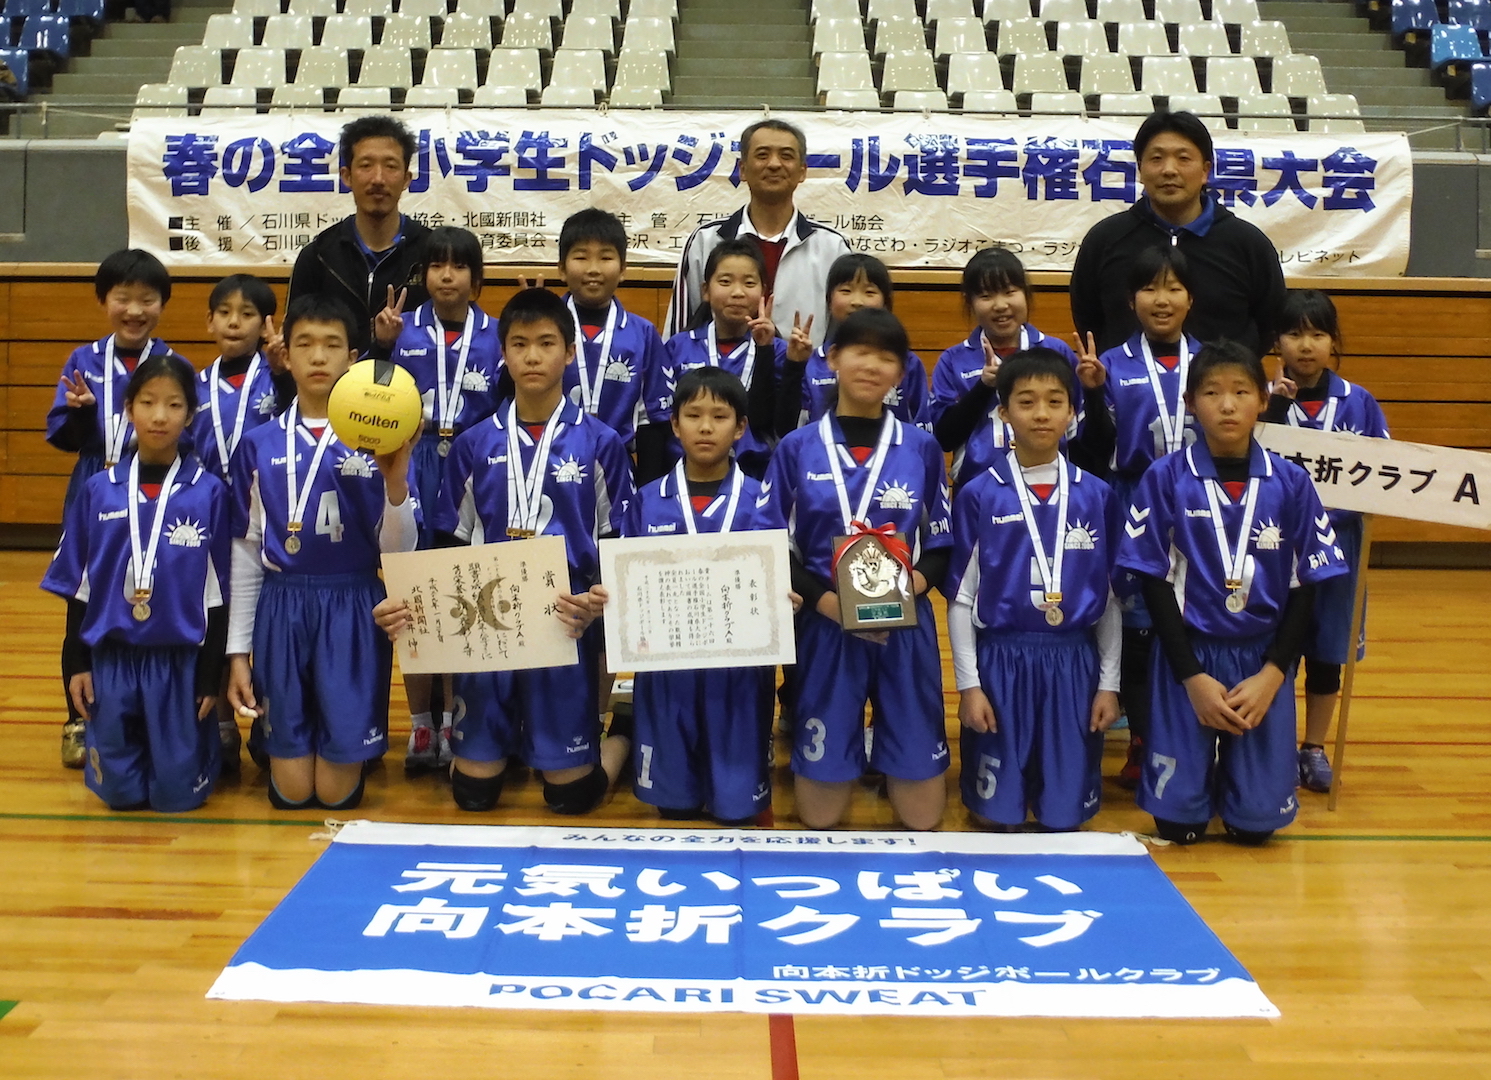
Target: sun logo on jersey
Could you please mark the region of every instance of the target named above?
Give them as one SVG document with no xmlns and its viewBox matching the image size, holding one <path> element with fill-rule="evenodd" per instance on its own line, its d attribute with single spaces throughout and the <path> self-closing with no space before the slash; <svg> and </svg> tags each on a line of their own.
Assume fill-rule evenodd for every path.
<svg viewBox="0 0 1491 1080">
<path fill-rule="evenodd" d="M 201 523 L 190 519 L 178 519 L 169 526 L 167 536 L 169 545 L 191 548 L 200 548 L 205 537 L 202 528 Z"/>
<path fill-rule="evenodd" d="M 254 403 L 254 408 L 257 413 L 262 416 L 269 416 L 273 414 L 276 404 L 276 395 L 272 392 L 266 392 L 260 396 L 258 400 Z"/>
<path fill-rule="evenodd" d="M 372 468 L 367 459 L 359 454 L 351 453 L 338 464 L 338 472 L 345 477 L 371 478 L 373 474 Z"/>
<path fill-rule="evenodd" d="M 468 391 L 484 393 L 490 390 L 490 381 L 484 372 L 469 370 L 463 376 L 461 387 L 464 391 Z"/>
<path fill-rule="evenodd" d="M 901 395 L 899 387 L 892 387 L 885 395 L 882 400 L 883 404 L 892 408 L 900 406 L 901 402 Z"/>
<path fill-rule="evenodd" d="M 1252 539 L 1255 549 L 1262 551 L 1279 550 L 1282 544 L 1282 536 L 1279 526 L 1271 521 L 1265 521 L 1256 528 Z"/>
<path fill-rule="evenodd" d="M 1064 545 L 1066 550 L 1094 550 L 1095 546 L 1096 535 L 1092 525 L 1079 520 L 1069 527 Z"/>
<path fill-rule="evenodd" d="M 882 510 L 908 510 L 912 508 L 915 494 L 911 489 L 897 481 L 883 485 L 877 495 L 877 501 Z"/>
<path fill-rule="evenodd" d="M 630 382 L 634 376 L 631 368 L 623 359 L 613 359 L 606 368 L 604 374 L 604 379 L 609 381 Z"/>
<path fill-rule="evenodd" d="M 563 483 L 580 483 L 585 479 L 586 473 L 585 466 L 578 462 L 575 457 L 571 456 L 554 466 L 551 475 L 556 482 Z"/>
</svg>

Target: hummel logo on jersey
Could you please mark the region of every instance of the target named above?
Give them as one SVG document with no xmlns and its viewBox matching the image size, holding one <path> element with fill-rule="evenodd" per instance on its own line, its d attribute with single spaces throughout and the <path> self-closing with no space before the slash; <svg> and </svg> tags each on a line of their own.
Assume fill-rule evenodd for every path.
<svg viewBox="0 0 1491 1080">
<path fill-rule="evenodd" d="M 1141 508 L 1137 506 L 1130 506 L 1130 515 L 1135 522 L 1143 522 L 1150 516 L 1152 508 L 1147 507 Z"/>
<path fill-rule="evenodd" d="M 1147 525 L 1141 525 L 1137 526 L 1130 522 L 1124 524 L 1126 532 L 1130 538 L 1136 539 L 1144 535 L 1147 530 Z"/>
<path fill-rule="evenodd" d="M 421 348 L 419 349 L 407 349 L 401 350 L 406 356 L 417 356 L 422 357 L 428 355 L 429 351 L 428 349 Z"/>
<path fill-rule="evenodd" d="M 363 740 L 363 746 L 377 745 L 383 738 L 382 730 L 377 726 L 371 726 L 369 729 L 369 736 Z"/>
<path fill-rule="evenodd" d="M 108 512 L 99 512 L 98 519 L 100 522 L 125 518 L 128 514 L 128 509 Z"/>
<path fill-rule="evenodd" d="M 658 525 L 648 524 L 648 530 L 649 534 L 664 533 L 671 533 L 676 532 L 677 527 L 677 523 L 669 523 Z"/>
<path fill-rule="evenodd" d="M 373 470 L 367 459 L 359 454 L 350 454 L 338 464 L 338 470 L 341 475 L 347 477 L 369 478 L 373 477 Z"/>
<path fill-rule="evenodd" d="M 806 477 L 809 481 L 832 481 L 833 477 L 831 473 L 816 473 L 809 471 Z"/>
<path fill-rule="evenodd" d="M 999 515 L 991 517 L 991 524 L 997 525 L 1021 522 L 1023 521 L 1023 515 L 1018 513 L 1013 514 Z"/>
<path fill-rule="evenodd" d="M 1133 378 L 1120 380 L 1118 386 L 1125 387 L 1136 385 L 1148 385 L 1148 378 L 1146 377 Z"/>
<path fill-rule="evenodd" d="M 508 457 L 505 455 L 489 456 L 486 460 L 488 465 L 493 465 L 504 464 Z"/>
<path fill-rule="evenodd" d="M 1186 518 L 1198 518 L 1210 520 L 1212 516 L 1209 509 L 1194 509 L 1188 508 L 1185 512 Z"/>
<path fill-rule="evenodd" d="M 960 372 L 960 376 L 964 379 L 968 379 L 980 376 L 982 373 L 982 367 L 971 370 L 968 370 Z"/>
</svg>

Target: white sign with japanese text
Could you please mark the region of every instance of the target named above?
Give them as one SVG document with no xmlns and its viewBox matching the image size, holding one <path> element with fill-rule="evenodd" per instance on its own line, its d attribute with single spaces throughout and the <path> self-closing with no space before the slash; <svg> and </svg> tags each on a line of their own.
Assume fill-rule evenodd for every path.
<svg viewBox="0 0 1491 1080">
<path fill-rule="evenodd" d="M 599 546 L 601 577 L 610 594 L 605 621 L 607 663 L 612 671 L 652 671 L 793 664 L 796 658 L 786 529 L 601 540 Z"/>
<path fill-rule="evenodd" d="M 405 673 L 486 672 L 568 666 L 577 663 L 577 647 L 555 615 L 555 595 L 571 588 L 563 537 L 541 537 L 471 546 L 383 554 L 382 563 L 388 596 L 403 599 L 410 609 L 410 623 L 396 640 L 400 669 Z"/>
<path fill-rule="evenodd" d="M 1447 447 L 1374 438 L 1343 432 L 1327 432 L 1281 424 L 1259 424 L 1253 429 L 1260 444 L 1308 470 L 1324 507 L 1451 525 L 1491 530 L 1491 501 L 1483 502 L 1480 492 L 1483 487 L 1491 499 L 1491 454 Z"/>
<path fill-rule="evenodd" d="M 853 249 L 874 254 L 891 266 L 961 268 L 975 250 L 995 244 L 1011 248 L 1031 270 L 1068 270 L 1088 227 L 1133 203 L 1140 193 L 1130 141 L 1139 121 L 1112 122 L 1072 117 L 1000 118 L 961 114 L 773 113 L 802 127 L 808 140 L 809 178 L 796 195 L 799 209 L 842 232 Z M 463 226 L 478 234 L 489 263 L 554 263 L 563 219 L 593 205 L 623 217 L 633 262 L 675 263 L 692 228 L 736 211 L 747 200 L 738 169 L 738 135 L 758 114 L 752 112 L 525 110 L 404 111 L 398 115 L 418 136 L 413 182 L 401 205 L 404 212 L 425 223 Z M 130 244 L 154 252 L 173 268 L 286 264 L 320 231 L 353 211 L 351 200 L 338 183 L 336 148 L 342 117 L 310 113 L 228 118 L 148 118 L 131 125 L 128 154 Z M 1407 267 L 1413 165 L 1405 135 L 1389 133 L 1263 135 L 1230 131 L 1218 138 L 1212 184 L 1223 203 L 1267 232 L 1291 276 L 1397 276 Z"/>
</svg>

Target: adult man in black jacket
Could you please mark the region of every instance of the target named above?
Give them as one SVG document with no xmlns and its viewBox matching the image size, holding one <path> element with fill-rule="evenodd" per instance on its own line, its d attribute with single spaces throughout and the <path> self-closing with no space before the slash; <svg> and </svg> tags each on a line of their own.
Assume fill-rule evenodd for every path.
<svg viewBox="0 0 1491 1080">
<path fill-rule="evenodd" d="M 418 146 L 414 136 L 403 124 L 389 116 L 372 116 L 357 119 L 344 126 L 340 139 L 340 178 L 353 194 L 355 213 L 323 231 L 299 253 L 291 278 L 289 296 L 315 292 L 334 296 L 347 305 L 365 331 L 353 345 L 377 357 L 388 357 L 401 327 L 400 312 L 416 308 L 428 298 L 421 270 L 423 241 L 430 230 L 400 214 L 398 204 L 412 177 L 410 165 Z"/>
<path fill-rule="evenodd" d="M 1099 222 L 1088 231 L 1078 252 L 1070 283 L 1071 308 L 1077 331 L 1095 335 L 1099 352 L 1124 343 L 1138 328 L 1125 287 L 1131 262 L 1142 250 L 1163 245 L 1177 245 L 1187 258 L 1194 296 L 1186 330 L 1204 341 L 1227 337 L 1262 355 L 1272 343 L 1274 317 L 1285 296 L 1284 278 L 1275 246 L 1260 229 L 1230 213 L 1206 187 L 1214 157 L 1211 136 L 1204 124 L 1190 112 L 1158 112 L 1146 118 L 1134 137 L 1134 152 L 1145 194 L 1133 207 Z"/>
</svg>

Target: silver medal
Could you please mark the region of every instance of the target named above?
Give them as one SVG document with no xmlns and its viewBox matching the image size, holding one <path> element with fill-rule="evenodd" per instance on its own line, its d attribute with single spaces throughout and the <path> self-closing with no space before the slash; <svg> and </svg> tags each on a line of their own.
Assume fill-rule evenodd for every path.
<svg viewBox="0 0 1491 1080">
<path fill-rule="evenodd" d="M 1240 613 L 1246 608 L 1246 600 L 1244 595 L 1240 590 L 1229 594 L 1225 601 L 1225 605 L 1228 611 L 1234 613 Z"/>
</svg>

